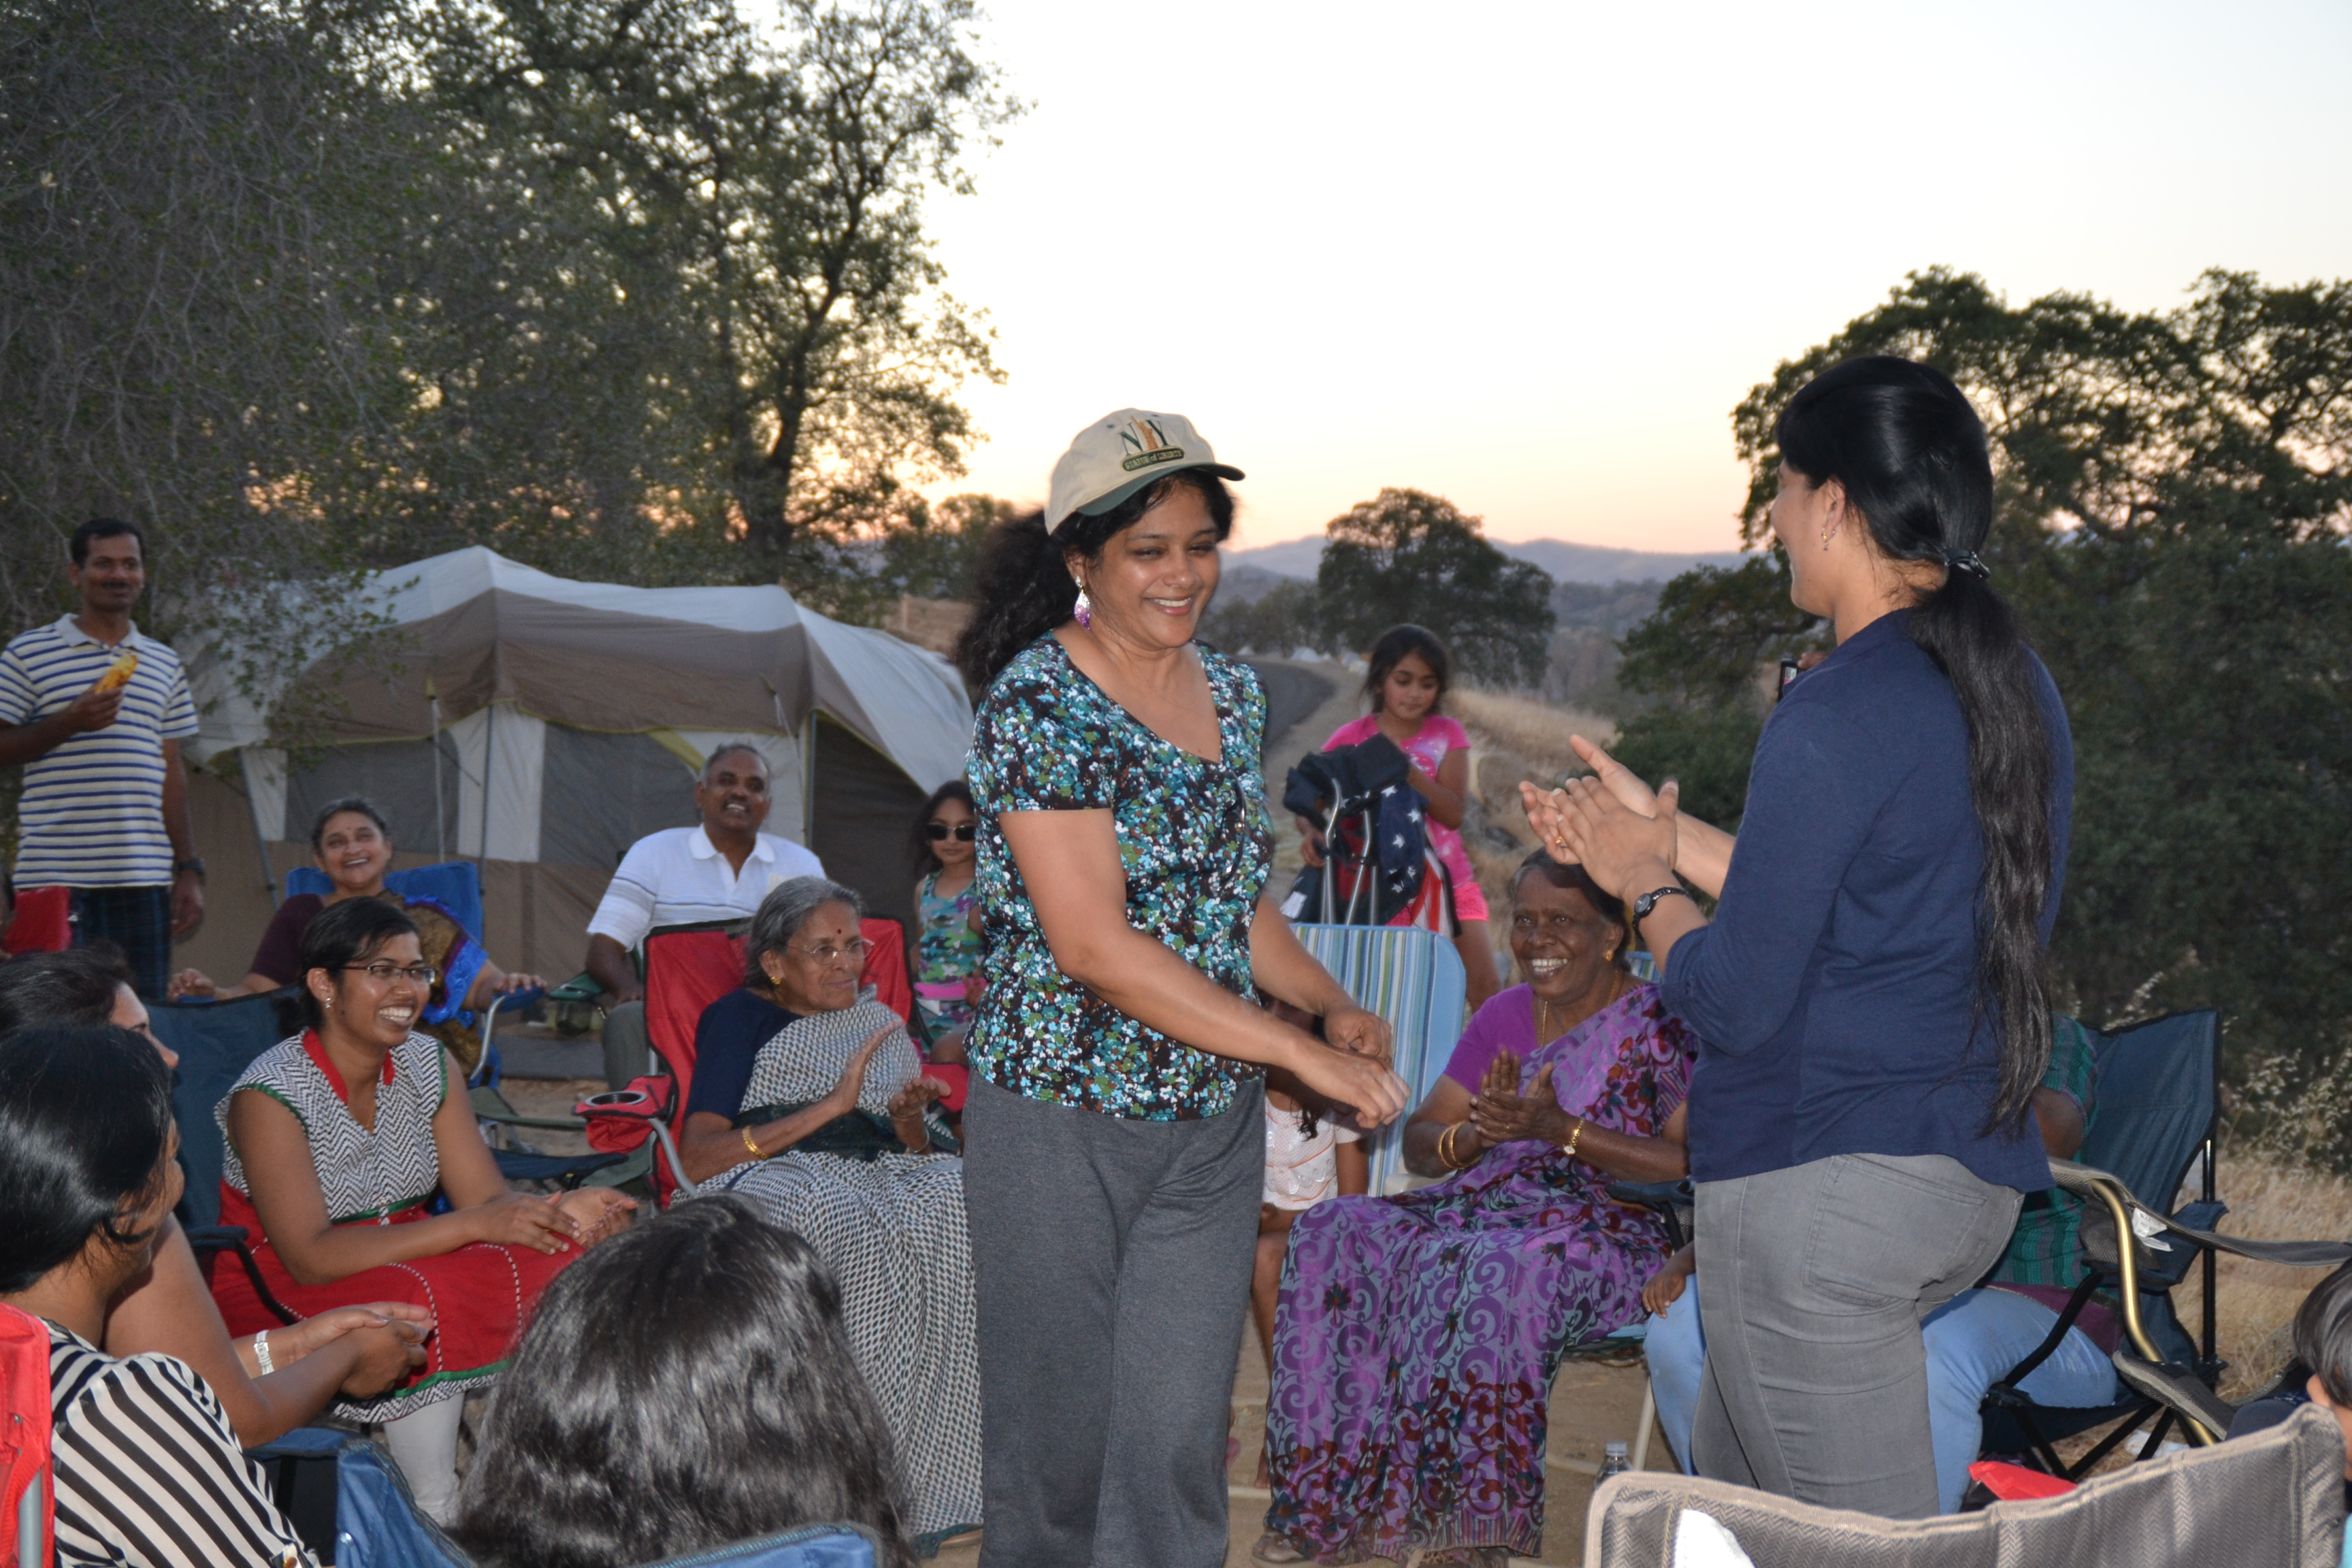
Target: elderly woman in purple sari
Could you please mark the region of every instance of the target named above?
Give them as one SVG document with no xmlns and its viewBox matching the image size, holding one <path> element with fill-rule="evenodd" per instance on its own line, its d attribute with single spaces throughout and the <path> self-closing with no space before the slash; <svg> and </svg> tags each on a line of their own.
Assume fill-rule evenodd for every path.
<svg viewBox="0 0 2352 1568">
<path fill-rule="evenodd" d="M 1279 1297 L 1267 1420 L 1272 1501 L 1258 1562 L 1350 1563 L 1379 1555 L 1420 1567 L 1499 1568 L 1511 1554 L 1537 1555 L 1542 1540 L 1546 1398 L 1564 1350 L 1643 1319 L 1641 1286 L 1666 1259 L 1665 1234 L 1654 1214 L 1609 1198 L 1610 1182 L 1675 1180 L 1686 1173 L 1682 1110 L 1696 1040 L 1626 968 L 1624 910 L 1583 873 L 1537 852 L 1517 868 L 1511 889 L 1510 947 L 1527 982 L 1494 996 L 1473 1016 L 1439 1083 L 1404 1128 L 1403 1157 L 1410 1171 L 1442 1180 L 1401 1196 L 1338 1198 L 1307 1210 L 1294 1227 Z"/>
</svg>

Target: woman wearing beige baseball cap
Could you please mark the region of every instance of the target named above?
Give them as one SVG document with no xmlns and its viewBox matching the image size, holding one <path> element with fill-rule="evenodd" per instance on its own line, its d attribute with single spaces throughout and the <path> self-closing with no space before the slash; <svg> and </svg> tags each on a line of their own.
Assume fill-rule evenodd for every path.
<svg viewBox="0 0 2352 1568">
<path fill-rule="evenodd" d="M 1088 425 L 1056 465 L 1045 509 L 999 527 L 983 549 L 976 616 L 957 648 L 965 675 L 982 687 L 970 776 L 980 821 L 977 871 L 986 934 L 985 994 L 971 1032 L 965 1189 L 976 1272 L 985 1480 L 984 1568 L 1221 1563 L 1226 1551 L 1226 1491 L 1220 1457 L 1252 1269 L 1263 1169 L 1262 1068 L 1280 1066 L 1372 1128 L 1402 1112 L 1407 1091 L 1387 1065 L 1390 1033 L 1319 966 L 1260 897 L 1272 864 L 1259 769 L 1265 701 L 1248 667 L 1193 642 L 1234 514 L 1227 468 L 1182 416 L 1126 408 Z M 1260 990 L 1320 1016 L 1328 1045 L 1252 1005 Z"/>
</svg>

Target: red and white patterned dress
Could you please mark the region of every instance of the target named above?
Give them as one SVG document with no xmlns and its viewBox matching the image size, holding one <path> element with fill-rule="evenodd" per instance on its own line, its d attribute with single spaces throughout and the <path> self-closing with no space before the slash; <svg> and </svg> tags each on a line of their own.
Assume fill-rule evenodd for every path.
<svg viewBox="0 0 2352 1568">
<path fill-rule="evenodd" d="M 348 1110 L 348 1089 L 314 1033 L 305 1031 L 258 1056 L 215 1109 L 226 1146 L 220 1221 L 247 1227 L 262 1276 L 280 1303 L 306 1317 L 346 1305 L 388 1300 L 413 1302 L 433 1312 L 436 1328 L 426 1342 L 426 1364 L 411 1381 L 376 1400 L 339 1402 L 337 1413 L 369 1422 L 385 1422 L 495 1381 L 539 1296 L 556 1274 L 581 1255 L 574 1249 L 551 1256 L 525 1247 L 476 1241 L 438 1256 L 373 1268 L 318 1286 L 296 1281 L 269 1243 L 250 1195 L 247 1174 L 226 1125 L 229 1102 L 240 1091 L 263 1093 L 290 1110 L 305 1131 L 329 1215 L 334 1225 L 400 1225 L 425 1219 L 441 1182 L 432 1121 L 450 1089 L 451 1076 L 443 1047 L 430 1037 L 415 1033 L 388 1054 L 378 1090 L 374 1131 L 362 1129 Z M 214 1258 L 212 1290 L 232 1335 L 279 1327 L 231 1254 Z"/>
</svg>

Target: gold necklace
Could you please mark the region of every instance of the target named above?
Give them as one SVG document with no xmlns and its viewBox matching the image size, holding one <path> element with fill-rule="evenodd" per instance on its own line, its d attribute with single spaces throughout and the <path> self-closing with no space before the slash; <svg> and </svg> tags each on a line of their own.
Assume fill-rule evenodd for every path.
<svg viewBox="0 0 2352 1568">
<path fill-rule="evenodd" d="M 1536 1024 L 1538 1046 L 1548 1044 L 1556 1037 L 1549 1030 L 1549 1000 L 1533 993 L 1530 987 L 1537 1009 Z M 1605 1009 L 1622 995 L 1626 974 L 1620 969 L 1612 973 L 1610 994 L 1592 1011 L 1597 1012 Z"/>
</svg>

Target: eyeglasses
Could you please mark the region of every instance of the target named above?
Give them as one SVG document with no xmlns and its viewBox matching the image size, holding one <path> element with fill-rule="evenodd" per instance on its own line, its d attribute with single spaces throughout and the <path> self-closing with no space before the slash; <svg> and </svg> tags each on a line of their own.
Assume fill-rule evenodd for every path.
<svg viewBox="0 0 2352 1568">
<path fill-rule="evenodd" d="M 437 979 L 438 972 L 434 966 L 423 964 L 409 966 L 401 966 L 380 961 L 363 965 L 343 965 L 345 971 L 363 973 L 378 984 L 388 984 L 396 977 L 404 977 L 419 986 L 430 988 Z"/>
<path fill-rule="evenodd" d="M 829 943 L 815 947 L 803 947 L 787 944 L 787 951 L 807 957 L 822 964 L 831 964 L 845 957 L 861 964 L 873 943 L 861 937 L 851 940 L 847 944 L 837 946 Z"/>
<path fill-rule="evenodd" d="M 972 842 L 976 837 L 976 825 L 969 823 L 953 826 L 936 821 L 927 824 L 926 834 L 929 839 L 935 842 L 945 841 L 952 836 L 959 842 Z"/>
</svg>

